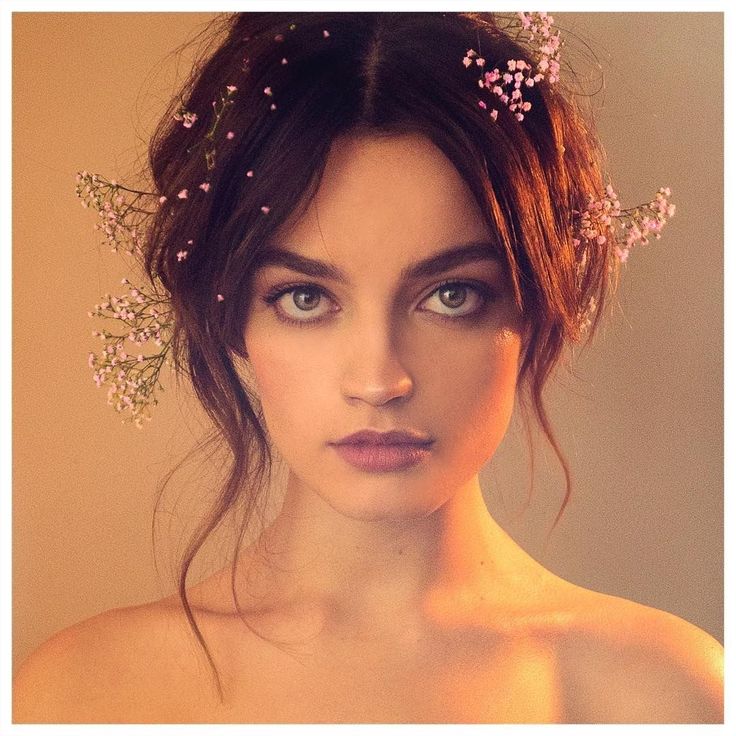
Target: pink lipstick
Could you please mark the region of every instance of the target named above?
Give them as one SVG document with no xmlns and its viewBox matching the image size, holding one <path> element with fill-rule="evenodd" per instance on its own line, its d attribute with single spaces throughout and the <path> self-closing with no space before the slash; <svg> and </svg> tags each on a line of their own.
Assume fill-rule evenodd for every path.
<svg viewBox="0 0 736 736">
<path fill-rule="evenodd" d="M 433 440 L 422 433 L 411 431 L 398 431 L 380 432 L 373 430 L 362 430 L 331 444 L 342 458 L 351 465 L 365 472 L 393 472 L 407 469 L 418 464 L 430 454 Z"/>
</svg>

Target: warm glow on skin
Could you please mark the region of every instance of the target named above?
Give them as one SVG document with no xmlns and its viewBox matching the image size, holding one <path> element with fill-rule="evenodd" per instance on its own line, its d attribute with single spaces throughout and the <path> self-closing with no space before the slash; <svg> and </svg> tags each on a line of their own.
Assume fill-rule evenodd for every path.
<svg viewBox="0 0 736 736">
<path fill-rule="evenodd" d="M 480 557 L 493 557 L 513 544 L 499 531 L 483 505 L 476 474 L 502 440 L 512 413 L 521 345 L 521 321 L 501 260 L 493 255 L 492 238 L 464 181 L 441 151 L 424 137 L 408 136 L 385 139 L 347 137 L 335 143 L 319 190 L 302 218 L 282 228 L 272 244 L 273 251 L 256 274 L 244 340 L 269 434 L 290 470 L 284 510 L 268 533 L 270 548 L 292 562 L 308 558 L 308 566 L 299 566 L 299 586 L 340 598 L 341 583 L 350 585 L 352 602 L 361 599 L 361 586 L 373 605 L 424 587 L 426 571 L 458 581 L 471 570 L 477 575 Z M 329 443 L 365 428 L 417 430 L 434 438 L 430 456 L 415 467 L 391 473 L 367 473 L 347 464 Z M 437 291 L 447 281 L 466 287 L 465 295 Z M 387 580 L 381 564 L 393 567 Z"/>
</svg>

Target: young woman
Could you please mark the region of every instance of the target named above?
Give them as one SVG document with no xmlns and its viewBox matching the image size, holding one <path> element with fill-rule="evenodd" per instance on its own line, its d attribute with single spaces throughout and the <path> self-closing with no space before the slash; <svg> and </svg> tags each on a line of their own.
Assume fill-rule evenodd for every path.
<svg viewBox="0 0 736 736">
<path fill-rule="evenodd" d="M 213 492 L 213 512 L 188 549 L 177 595 L 149 604 L 107 612 L 55 635 L 27 660 L 16 677 L 14 720 L 21 722 L 523 722 L 717 722 L 722 720 L 721 647 L 711 636 L 671 614 L 576 586 L 541 566 L 504 532 L 485 507 L 477 474 L 504 437 L 516 396 L 526 403 L 556 449 L 541 392 L 565 348 L 593 332 L 632 242 L 658 230 L 672 211 L 665 190 L 640 214 L 622 211 L 604 176 L 598 140 L 558 78 L 559 46 L 547 16 L 532 14 L 506 24 L 485 13 L 247 13 L 229 18 L 223 39 L 164 117 L 151 146 L 154 209 L 140 251 L 152 281 L 161 285 L 172 318 L 173 354 L 233 455 L 226 484 Z M 232 509 L 241 509 L 243 523 L 234 564 L 188 588 L 187 568 L 208 536 Z M 289 468 L 283 508 L 250 545 L 239 543 L 258 523 L 274 458 Z M 142 395 L 127 392 L 127 376 L 113 394 L 134 404 Z"/>
</svg>

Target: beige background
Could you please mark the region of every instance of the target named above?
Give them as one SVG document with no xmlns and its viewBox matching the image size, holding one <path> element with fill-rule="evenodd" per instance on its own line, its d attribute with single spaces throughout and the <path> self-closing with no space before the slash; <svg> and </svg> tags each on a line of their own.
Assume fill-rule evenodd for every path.
<svg viewBox="0 0 736 736">
<path fill-rule="evenodd" d="M 722 639 L 722 14 L 555 14 L 568 39 L 567 58 L 575 57 L 576 35 L 593 45 L 602 66 L 607 87 L 594 99 L 615 185 L 625 205 L 648 200 L 659 185 L 670 185 L 679 211 L 661 241 L 633 253 L 619 295 L 620 306 L 592 347 L 576 356 L 575 373 L 561 371 L 551 392 L 552 415 L 574 470 L 573 499 L 546 549 L 542 544 L 561 500 L 561 477 L 552 457 L 539 452 L 533 497 L 525 514 L 521 514 L 530 481 L 518 426 L 513 427 L 493 464 L 482 473 L 490 508 L 516 539 L 553 571 L 582 585 L 671 611 Z M 86 314 L 105 292 L 117 293 L 125 268 L 120 258 L 99 244 L 94 214 L 82 209 L 74 195 L 74 173 L 82 167 L 124 181 L 144 151 L 144 142 L 175 85 L 177 66 L 167 54 L 209 20 L 208 14 L 15 14 L 14 19 L 13 366 L 14 664 L 55 631 L 105 609 L 147 601 L 173 591 L 163 547 L 160 575 L 154 569 L 149 526 L 157 482 L 199 435 L 198 412 L 172 387 L 143 431 L 121 423 L 87 369 L 87 352 L 101 345 L 89 335 L 98 326 Z M 207 492 L 206 472 L 175 475 L 172 497 L 193 498 L 172 509 L 169 548 L 176 549 L 176 535 L 196 512 L 196 498 Z M 216 565 L 220 547 L 213 545 L 200 572 Z"/>
</svg>

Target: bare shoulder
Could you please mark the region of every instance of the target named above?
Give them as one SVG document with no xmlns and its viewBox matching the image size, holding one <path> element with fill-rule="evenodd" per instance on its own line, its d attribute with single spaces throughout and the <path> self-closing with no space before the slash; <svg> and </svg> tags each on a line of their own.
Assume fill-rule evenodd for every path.
<svg viewBox="0 0 736 736">
<path fill-rule="evenodd" d="M 565 638 L 561 657 L 569 694 L 569 721 L 604 723 L 723 723 L 723 647 L 714 637 L 693 624 L 673 614 L 621 598 L 586 590 L 581 597 L 584 613 L 579 614 L 570 636 Z"/>
<path fill-rule="evenodd" d="M 195 643 L 186 633 L 182 616 L 165 599 L 158 602 L 109 610 L 73 625 L 55 634 L 34 651 L 19 667 L 13 683 L 13 721 L 17 723 L 64 723 L 161 722 L 176 717 L 174 712 L 169 716 L 171 693 L 177 693 L 176 700 L 196 701 L 196 689 L 191 686 Z"/>
</svg>

